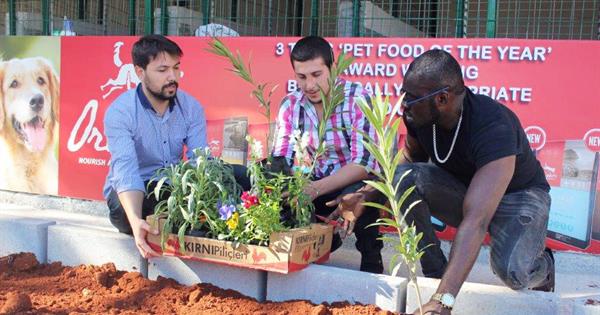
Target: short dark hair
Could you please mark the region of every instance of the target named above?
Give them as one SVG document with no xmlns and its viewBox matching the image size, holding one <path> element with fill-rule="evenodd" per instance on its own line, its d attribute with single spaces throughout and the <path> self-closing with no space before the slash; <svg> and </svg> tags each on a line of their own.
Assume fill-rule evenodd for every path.
<svg viewBox="0 0 600 315">
<path fill-rule="evenodd" d="M 142 37 L 133 45 L 132 52 L 132 60 L 134 65 L 145 69 L 152 59 L 156 58 L 158 54 L 165 52 L 172 56 L 182 57 L 183 53 L 180 47 L 173 41 L 162 35 L 154 35 L 147 35 Z"/>
<path fill-rule="evenodd" d="M 442 88 L 447 86 L 457 94 L 461 94 L 464 89 L 464 83 L 460 66 L 456 59 L 450 54 L 444 50 L 434 49 L 425 52 L 415 59 L 410 65 L 405 75 L 405 80 L 415 80 L 436 85 L 435 88 Z"/>
<path fill-rule="evenodd" d="M 294 46 L 290 55 L 290 61 L 294 67 L 293 61 L 303 62 L 321 57 L 326 65 L 330 70 L 334 61 L 333 52 L 331 47 L 329 43 L 324 38 L 317 36 L 308 36 L 299 40 Z"/>
</svg>

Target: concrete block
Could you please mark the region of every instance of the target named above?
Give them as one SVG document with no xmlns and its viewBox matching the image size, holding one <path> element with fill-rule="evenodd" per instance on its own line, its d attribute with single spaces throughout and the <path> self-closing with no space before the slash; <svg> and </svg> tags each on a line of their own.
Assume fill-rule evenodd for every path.
<svg viewBox="0 0 600 315">
<path fill-rule="evenodd" d="M 95 229 L 103 229 L 110 231 L 119 232 L 110 222 L 108 216 L 99 216 L 80 213 L 62 211 L 62 210 L 43 209 L 8 207 L 9 206 L 4 207 L 5 204 L 0 203 L 0 216 L 10 216 L 26 218 L 31 218 L 54 221 L 58 224 L 65 224 L 82 226 L 86 226 Z"/>
<path fill-rule="evenodd" d="M 39 262 L 43 263 L 47 262 L 47 243 L 48 227 L 55 224 L 54 221 L 8 216 L 0 216 L 0 246 L 0 256 L 4 256 L 15 253 L 24 252 L 30 252 L 36 255 Z"/>
<path fill-rule="evenodd" d="M 213 263 L 186 259 L 182 259 L 175 257 L 158 257 L 149 259 L 148 268 L 148 278 L 154 280 L 159 276 L 171 278 L 184 285 L 191 285 L 199 283 L 210 283 L 221 288 L 235 290 L 245 295 L 256 299 L 261 302 L 265 300 L 266 290 L 266 281 L 267 275 L 265 271 L 236 267 Z"/>
<path fill-rule="evenodd" d="M 397 312 L 404 310 L 406 294 L 407 279 L 403 278 L 387 276 L 321 265 L 312 264 L 303 270 L 289 274 L 268 273 L 267 282 L 267 299 L 273 301 L 282 301 L 298 299 L 306 299 L 318 304 L 325 302 L 347 301 L 351 303 L 374 304 L 382 309 Z"/>
<path fill-rule="evenodd" d="M 80 226 L 64 224 L 51 226 L 48 230 L 48 262 L 61 261 L 63 265 L 74 266 L 81 264 L 87 264 L 100 265 L 111 262 L 114 263 L 118 270 L 133 271 L 140 272 L 142 275 L 147 276 L 147 262 L 139 253 L 134 243 L 133 237 L 125 234 L 98 229 L 94 229 L 84 226 Z"/>
<path fill-rule="evenodd" d="M 491 315 L 517 314 L 522 315 L 535 315 L 542 314 L 546 315 L 561 314 L 559 297 L 553 293 L 524 290 L 516 291 L 503 286 L 490 285 L 466 282 L 463 285 L 460 292 L 457 297 L 453 313 L 464 315 L 478 315 L 482 314 Z M 435 292 L 439 283 L 439 279 L 419 278 L 417 280 L 421 291 L 422 303 L 426 303 Z M 414 283 L 408 284 L 406 311 L 411 312 L 418 308 L 418 303 Z"/>
<path fill-rule="evenodd" d="M 600 291 L 597 291 L 595 295 L 589 295 L 583 294 L 571 295 L 573 296 L 561 299 L 561 314 L 574 315 L 600 315 Z M 574 296 L 579 296 L 575 298 Z"/>
<path fill-rule="evenodd" d="M 56 196 L 43 195 L 6 191 L 0 190 L 0 204 L 10 204 L 12 208 L 16 208 L 15 205 L 19 207 L 26 206 L 30 208 L 41 209 L 59 209 L 63 211 L 71 212 L 84 213 L 101 216 L 108 217 L 108 208 L 104 200 L 99 201 L 93 200 L 85 200 L 73 198 L 68 198 Z"/>
</svg>

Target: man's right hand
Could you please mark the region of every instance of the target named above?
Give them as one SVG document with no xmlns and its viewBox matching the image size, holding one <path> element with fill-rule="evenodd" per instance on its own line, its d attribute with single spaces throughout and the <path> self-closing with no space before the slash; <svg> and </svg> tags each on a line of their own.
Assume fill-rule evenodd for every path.
<svg viewBox="0 0 600 315">
<path fill-rule="evenodd" d="M 326 205 L 330 207 L 338 206 L 327 218 L 331 220 L 337 220 L 341 216 L 343 220 L 342 228 L 345 232 L 341 236 L 344 238 L 352 234 L 355 224 L 359 217 L 363 214 L 366 207 L 362 204 L 366 201 L 364 192 L 353 192 L 338 197 L 334 200 L 327 202 Z"/>
<path fill-rule="evenodd" d="M 147 234 L 150 233 L 156 235 L 159 233 L 157 230 L 153 230 L 149 224 L 145 220 L 141 219 L 138 219 L 131 223 L 132 230 L 136 246 L 143 257 L 147 259 L 153 257 L 157 257 L 161 255 L 154 251 L 149 245 L 146 239 Z"/>
</svg>

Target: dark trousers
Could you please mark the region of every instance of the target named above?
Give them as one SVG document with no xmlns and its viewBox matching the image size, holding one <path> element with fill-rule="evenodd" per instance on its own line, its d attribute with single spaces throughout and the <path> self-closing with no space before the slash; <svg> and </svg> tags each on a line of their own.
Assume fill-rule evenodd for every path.
<svg viewBox="0 0 600 315">
<path fill-rule="evenodd" d="M 373 273 L 383 273 L 383 266 L 381 254 L 381 250 L 383 247 L 383 242 L 378 239 L 380 236 L 378 226 L 372 226 L 367 228 L 367 226 L 375 222 L 379 217 L 379 209 L 367 207 L 361 216 L 357 219 L 354 230 L 357 240 L 355 244 L 356 248 L 361 254 L 361 261 L 360 270 Z M 316 213 L 326 217 L 333 212 L 336 208 L 327 206 L 326 202 L 334 200 L 339 196 L 353 192 L 364 186 L 364 182 L 358 182 L 336 191 L 320 196 L 313 201 Z M 335 233 L 332 247 L 332 251 L 341 245 L 341 241 L 339 234 Z"/>
<path fill-rule="evenodd" d="M 113 189 L 107 199 L 106 199 L 109 210 L 109 218 L 111 223 L 122 233 L 132 235 L 132 229 L 129 221 L 126 215 L 126 213 L 121 203 L 115 190 Z M 156 199 L 154 195 L 150 196 L 145 194 L 142 204 L 142 219 L 145 219 L 149 215 L 153 214 L 155 206 L 161 201 Z M 154 190 L 155 182 L 151 186 L 149 190 L 150 191 Z M 162 199 L 165 200 L 169 197 L 165 194 Z M 145 182 L 145 187 L 148 187 L 148 182 Z"/>
<path fill-rule="evenodd" d="M 492 269 L 508 287 L 515 289 L 530 288 L 544 285 L 549 279 L 548 274 L 554 271 L 553 260 L 549 253 L 544 251 L 544 246 L 549 216 L 550 202 L 549 193 L 539 188 L 530 188 L 505 194 L 494 215 L 488 229 L 491 240 L 490 246 L 491 252 L 490 260 Z M 422 271 L 426 277 L 441 278 L 448 262 L 441 250 L 430 219 L 432 215 L 451 226 L 458 227 L 463 218 L 463 203 L 467 189 L 465 185 L 446 171 L 432 164 L 422 163 L 414 163 L 399 166 L 396 173 L 396 182 L 406 170 L 412 170 L 400 184 L 399 195 L 412 186 L 416 187 L 414 191 L 400 208 L 404 211 L 408 205 L 417 200 L 423 200 L 410 211 L 406 219 L 409 224 L 414 222 L 418 232 L 423 232 L 423 237 L 419 244 L 420 249 L 431 244 L 421 258 Z"/>
<path fill-rule="evenodd" d="M 109 210 L 109 217 L 110 221 L 119 231 L 119 232 L 131 235 L 132 231 L 131 226 L 117 194 L 113 189 L 106 200 Z M 142 219 L 145 219 L 149 215 L 153 214 L 156 206 L 160 201 L 168 199 L 169 194 L 163 193 L 160 200 L 156 200 L 155 195 L 149 196 L 146 192 L 142 204 Z M 241 186 L 243 190 L 250 190 L 250 180 L 246 174 L 247 170 L 245 166 L 233 164 L 232 166 L 236 182 Z M 148 188 L 148 181 L 143 184 L 149 189 L 146 191 L 153 191 L 156 183 L 155 181 Z"/>
</svg>

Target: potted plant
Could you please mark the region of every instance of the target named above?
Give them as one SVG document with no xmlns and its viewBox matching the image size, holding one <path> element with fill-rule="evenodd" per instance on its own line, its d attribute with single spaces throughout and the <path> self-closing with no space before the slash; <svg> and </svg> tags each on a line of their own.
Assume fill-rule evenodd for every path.
<svg viewBox="0 0 600 315">
<path fill-rule="evenodd" d="M 318 131 L 319 145 L 312 159 L 305 155 L 308 135 L 296 131 L 294 148 L 296 152 L 295 166 L 286 171 L 277 170 L 275 159 L 263 159 L 262 143 L 248 137 L 251 150 L 249 169 L 252 186 L 251 190 L 239 194 L 239 188 L 236 184 L 231 169 L 217 157 L 211 157 L 209 149 L 195 152 L 196 158 L 191 161 L 186 161 L 157 172 L 157 183 L 153 193 L 157 197 L 167 193 L 171 194 L 166 201 L 159 203 L 154 216 L 149 217 L 150 224 L 161 228 L 160 247 L 164 252 L 184 257 L 205 257 L 209 260 L 218 261 L 211 248 L 223 246 L 222 252 L 227 251 L 227 261 L 231 264 L 233 256 L 243 265 L 253 267 L 260 261 L 272 262 L 286 260 L 296 266 L 328 258 L 333 229 L 331 225 L 311 224 L 313 209 L 312 201 L 304 192 L 316 163 L 327 149 L 324 140 L 326 123 L 321 123 Z M 211 52 L 229 59 L 233 67 L 233 72 L 255 87 L 252 94 L 259 102 L 264 115 L 270 119 L 270 99 L 273 89 L 265 96 L 266 84 L 256 83 L 239 54 L 235 55 L 219 40 L 214 39 L 211 44 Z M 327 96 L 321 91 L 324 102 L 324 113 L 322 121 L 326 121 L 343 99 L 343 86 L 337 82 L 337 78 L 352 61 L 341 55 L 334 66 L 329 79 L 331 91 Z M 195 235 L 203 236 L 206 240 L 199 244 L 196 239 L 190 239 Z M 210 243 L 208 239 L 227 243 Z M 268 246 L 269 251 L 265 251 L 260 246 Z M 210 256 L 201 256 L 211 250 Z M 177 234 L 177 240 L 173 241 L 173 234 Z M 153 236 L 149 235 L 150 246 Z M 253 264 L 249 264 L 250 256 Z"/>
</svg>

